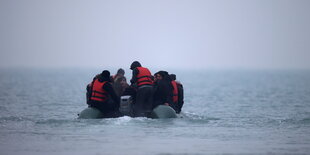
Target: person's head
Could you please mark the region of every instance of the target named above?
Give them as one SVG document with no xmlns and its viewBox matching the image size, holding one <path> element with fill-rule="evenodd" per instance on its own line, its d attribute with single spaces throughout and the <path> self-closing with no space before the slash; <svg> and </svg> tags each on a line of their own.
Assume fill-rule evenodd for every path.
<svg viewBox="0 0 310 155">
<path fill-rule="evenodd" d="M 122 87 L 123 87 L 127 86 L 127 82 L 125 77 L 122 77 L 120 83 Z"/>
<path fill-rule="evenodd" d="M 171 80 L 176 80 L 176 76 L 177 75 L 173 74 L 168 75 L 170 76 Z"/>
<path fill-rule="evenodd" d="M 124 69 L 120 68 L 119 70 L 118 68 L 117 74 L 120 75 L 124 75 L 125 73 Z"/>
<path fill-rule="evenodd" d="M 155 82 L 161 80 L 162 78 L 162 77 L 158 72 L 154 74 L 154 80 Z"/>
<path fill-rule="evenodd" d="M 101 77 L 99 76 L 102 74 L 97 74 L 93 79 L 93 81 Z"/>
<path fill-rule="evenodd" d="M 107 70 L 106 70 L 102 71 L 102 73 L 100 75 L 101 79 L 105 81 L 111 81 L 110 78 L 110 72 Z"/>
<path fill-rule="evenodd" d="M 160 71 L 156 73 L 155 72 L 155 76 L 157 80 L 160 80 L 165 79 L 169 76 L 168 72 L 164 71 Z"/>
<path fill-rule="evenodd" d="M 141 64 L 137 61 L 135 61 L 131 64 L 130 69 L 132 70 L 136 68 L 137 67 L 141 67 Z"/>
</svg>

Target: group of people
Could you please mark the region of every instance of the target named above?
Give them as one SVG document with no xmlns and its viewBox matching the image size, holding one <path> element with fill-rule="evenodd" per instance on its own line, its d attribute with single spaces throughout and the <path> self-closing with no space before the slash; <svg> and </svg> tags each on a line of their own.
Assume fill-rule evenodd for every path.
<svg viewBox="0 0 310 155">
<path fill-rule="evenodd" d="M 96 75 L 91 83 L 87 85 L 87 104 L 91 107 L 93 107 L 101 111 L 107 117 L 119 117 L 123 115 L 119 112 L 120 102 L 120 97 L 126 95 L 132 96 L 133 102 L 133 112 L 135 117 L 147 117 L 151 113 L 153 109 L 159 105 L 166 105 L 171 107 L 177 112 L 175 113 L 180 113 L 184 103 L 184 93 L 182 84 L 176 80 L 176 74 L 170 74 L 166 71 L 159 71 L 153 76 L 148 68 L 142 66 L 139 61 L 135 61 L 131 64 L 130 68 L 132 71 L 132 78 L 130 81 L 130 85 L 127 84 L 126 77 L 124 76 L 125 72 L 123 69 L 119 69 L 116 75 L 110 77 L 110 73 L 108 70 L 104 70 L 101 74 Z"/>
</svg>

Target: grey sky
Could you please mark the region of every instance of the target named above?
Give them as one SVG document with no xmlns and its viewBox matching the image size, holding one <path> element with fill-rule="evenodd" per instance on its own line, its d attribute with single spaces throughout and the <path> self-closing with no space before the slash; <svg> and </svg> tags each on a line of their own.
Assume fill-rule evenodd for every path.
<svg viewBox="0 0 310 155">
<path fill-rule="evenodd" d="M 0 67 L 17 67 L 22 66 L 31 67 L 35 66 L 46 67 L 128 67 L 133 60 L 139 60 L 144 66 L 172 68 L 303 68 L 310 69 L 310 1 L 306 0 L 174 0 L 113 0 L 109 1 L 97 0 L 0 0 Z"/>
</svg>

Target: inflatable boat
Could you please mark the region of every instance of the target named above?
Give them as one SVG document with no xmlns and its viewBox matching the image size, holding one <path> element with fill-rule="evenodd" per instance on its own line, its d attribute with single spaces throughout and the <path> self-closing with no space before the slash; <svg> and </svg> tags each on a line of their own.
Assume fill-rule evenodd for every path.
<svg viewBox="0 0 310 155">
<path fill-rule="evenodd" d="M 177 118 L 177 115 L 174 109 L 169 106 L 164 105 L 160 105 L 153 109 L 153 111 L 147 117 L 156 119 L 157 118 L 161 119 L 162 118 Z M 122 96 L 121 99 L 119 112 L 124 116 L 128 116 L 132 117 L 134 116 L 133 111 L 132 100 L 131 96 Z M 90 119 L 107 118 L 106 115 L 105 115 L 97 109 L 92 107 L 88 107 L 82 111 L 78 114 L 78 118 L 81 119 Z"/>
</svg>

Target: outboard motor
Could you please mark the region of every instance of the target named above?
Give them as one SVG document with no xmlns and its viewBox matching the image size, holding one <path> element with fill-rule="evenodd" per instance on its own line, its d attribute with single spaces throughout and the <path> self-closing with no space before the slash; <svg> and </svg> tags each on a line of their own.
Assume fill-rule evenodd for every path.
<svg viewBox="0 0 310 155">
<path fill-rule="evenodd" d="M 122 114 L 126 116 L 131 116 L 132 118 L 133 114 L 133 110 L 132 101 L 132 97 L 128 95 L 124 96 L 121 96 L 120 106 L 119 110 Z"/>
</svg>

